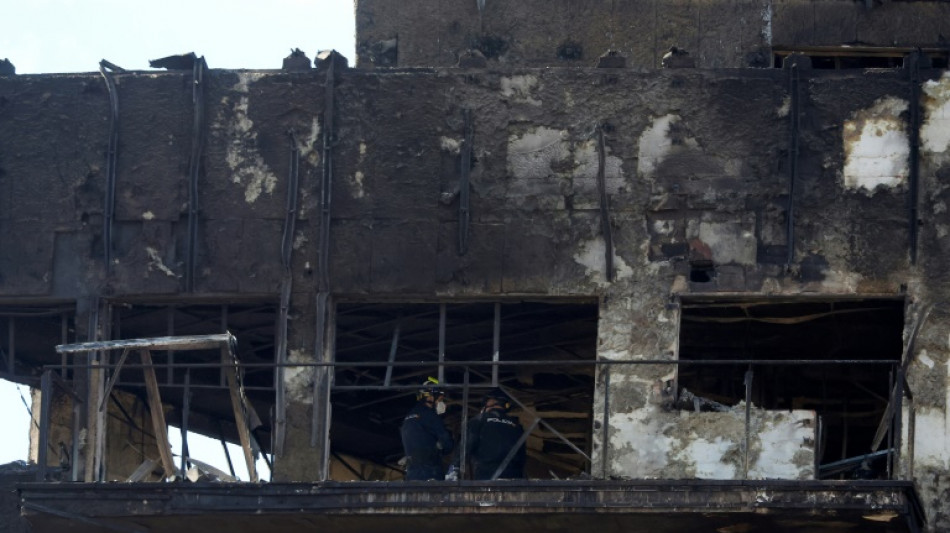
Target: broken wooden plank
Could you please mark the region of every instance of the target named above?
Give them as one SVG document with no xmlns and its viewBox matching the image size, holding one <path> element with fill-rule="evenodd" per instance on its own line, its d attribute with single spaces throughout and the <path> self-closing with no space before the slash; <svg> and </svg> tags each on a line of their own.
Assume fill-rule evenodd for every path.
<svg viewBox="0 0 950 533">
<path fill-rule="evenodd" d="M 228 333 L 208 335 L 146 338 L 101 341 L 60 345 L 56 346 L 56 351 L 61 354 L 124 349 L 143 348 L 153 350 L 190 350 L 213 349 L 218 347 L 223 343 L 234 342 L 234 336 Z"/>
<path fill-rule="evenodd" d="M 140 482 L 149 474 L 153 472 L 159 461 L 155 459 L 151 459 L 147 458 L 144 462 L 137 467 L 135 471 L 127 478 L 126 482 Z"/>
<path fill-rule="evenodd" d="M 237 429 L 251 482 L 258 482 L 258 476 L 250 441 L 250 431 L 248 427 L 246 411 L 244 407 L 243 397 L 238 385 L 238 377 L 229 345 L 221 346 L 222 367 L 225 371 L 228 386 Z"/>
<path fill-rule="evenodd" d="M 140 354 L 144 366 L 143 371 L 145 379 L 148 398 L 148 403 L 151 414 L 153 429 L 161 459 L 163 469 L 166 477 L 173 477 L 176 472 L 167 433 L 167 428 L 157 380 L 149 350 L 143 349 Z"/>
</svg>

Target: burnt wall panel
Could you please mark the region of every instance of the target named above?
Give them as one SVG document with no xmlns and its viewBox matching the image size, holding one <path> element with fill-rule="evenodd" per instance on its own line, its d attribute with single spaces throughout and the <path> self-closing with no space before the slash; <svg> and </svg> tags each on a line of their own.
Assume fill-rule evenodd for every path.
<svg viewBox="0 0 950 533">
<path fill-rule="evenodd" d="M 115 255 L 113 267 L 115 285 L 119 287 L 135 287 L 138 292 L 145 294 L 162 294 L 175 293 L 181 291 L 185 267 L 185 258 L 178 256 L 172 223 L 160 220 L 135 221 L 117 223 L 115 227 Z M 57 256 L 57 262 L 64 259 Z"/>
<path fill-rule="evenodd" d="M 0 294 L 7 296 L 27 296 L 48 295 L 51 289 L 55 233 L 50 231 L 38 232 L 39 222 L 21 222 L 3 221 L 0 225 Z"/>
<path fill-rule="evenodd" d="M 471 224 L 468 231 L 467 248 L 464 253 L 459 253 L 459 227 L 457 222 L 445 222 L 439 226 L 438 249 L 436 269 L 437 283 L 446 290 L 454 293 L 479 295 L 500 293 L 502 289 L 502 280 L 503 250 L 498 244 L 504 242 L 506 229 L 504 224 Z"/>
<path fill-rule="evenodd" d="M 9 193 L 6 217 L 20 221 L 34 220 L 48 226 L 59 225 L 74 226 L 80 213 L 102 213 L 102 185 L 104 178 L 105 149 L 108 138 L 108 96 L 101 78 L 88 75 L 70 76 L 46 76 L 24 79 L 5 77 L 0 80 L 0 145 L 4 146 L 2 179 Z"/>
<path fill-rule="evenodd" d="M 453 66 L 462 52 L 476 48 L 491 61 L 501 64 L 533 67 L 595 65 L 599 56 L 608 50 L 617 50 L 627 58 L 627 67 L 657 68 L 661 58 L 672 45 L 687 50 L 705 66 L 748 66 L 749 56 L 768 44 L 768 5 L 762 2 L 729 2 L 685 1 L 672 3 L 647 0 L 608 3 L 601 0 L 538 0 L 523 2 L 487 2 L 481 14 L 474 3 L 460 0 L 415 2 L 409 7 L 378 0 L 360 0 L 357 4 L 357 62 L 360 69 L 387 66 Z M 741 36 L 739 46 L 723 47 L 718 41 L 718 35 Z"/>
<path fill-rule="evenodd" d="M 941 2 L 916 2 L 874 3 L 870 9 L 863 2 L 809 2 L 798 0 L 781 0 L 772 3 L 771 31 L 773 45 L 792 46 L 839 45 L 853 43 L 878 46 L 940 46 L 942 34 L 946 34 L 947 15 L 950 7 Z"/>
<path fill-rule="evenodd" d="M 199 232 L 199 247 L 197 285 L 202 292 L 235 293 L 277 293 L 280 277 L 280 247 L 283 223 L 267 220 L 207 220 L 202 223 L 203 230 Z"/>
<path fill-rule="evenodd" d="M 372 255 L 371 288 L 374 293 L 432 293 L 435 288 L 435 277 L 438 236 L 438 226 L 425 222 L 390 220 L 376 220 L 372 233 Z"/>
<path fill-rule="evenodd" d="M 174 221 L 187 212 L 189 162 L 192 140 L 192 77 L 190 71 L 145 76 L 139 75 L 116 75 L 116 82 L 119 104 L 119 140 L 116 170 L 115 215 L 117 221 L 134 221 L 151 220 Z"/>
<path fill-rule="evenodd" d="M 333 290 L 341 293 L 368 292 L 372 284 L 373 258 L 374 252 L 373 241 L 374 223 L 370 220 L 359 221 L 351 220 L 334 221 L 329 254 Z"/>
</svg>

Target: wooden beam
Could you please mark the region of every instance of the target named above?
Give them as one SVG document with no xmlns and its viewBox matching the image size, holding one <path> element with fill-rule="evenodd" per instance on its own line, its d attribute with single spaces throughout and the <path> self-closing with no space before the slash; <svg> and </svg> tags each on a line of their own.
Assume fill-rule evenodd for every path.
<svg viewBox="0 0 950 533">
<path fill-rule="evenodd" d="M 243 397 L 238 385 L 236 368 L 228 345 L 221 346 L 222 367 L 226 376 L 228 386 L 230 393 L 235 422 L 244 454 L 251 483 L 259 481 L 250 441 L 250 433 L 247 422 L 246 412 L 244 408 Z"/>
<path fill-rule="evenodd" d="M 156 375 L 152 363 L 152 359 L 148 348 L 140 351 L 148 397 L 148 401 L 154 433 L 164 472 L 165 477 L 172 477 L 176 474 L 167 432 L 167 425 L 165 419 Z"/>
<path fill-rule="evenodd" d="M 116 350 L 128 348 L 141 348 L 153 350 L 196 350 L 217 348 L 223 343 L 232 342 L 233 336 L 229 333 L 195 336 L 163 337 L 101 341 L 60 345 L 56 346 L 56 351 L 61 354 L 70 353 L 79 353 L 93 351 L 101 351 Z"/>
</svg>

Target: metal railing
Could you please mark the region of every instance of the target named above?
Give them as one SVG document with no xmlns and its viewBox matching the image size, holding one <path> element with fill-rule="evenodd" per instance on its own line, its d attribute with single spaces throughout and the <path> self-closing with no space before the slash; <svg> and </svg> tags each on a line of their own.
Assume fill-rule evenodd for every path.
<svg viewBox="0 0 950 533">
<path fill-rule="evenodd" d="M 122 360 L 117 363 L 86 363 L 51 365 L 45 367 L 41 386 L 42 392 L 39 445 L 40 479 L 48 479 L 48 461 L 50 401 L 54 387 L 64 390 L 74 401 L 73 436 L 80 433 L 78 407 L 89 403 L 59 377 L 59 373 L 71 370 L 95 370 L 112 372 L 111 386 L 116 385 L 119 369 L 126 368 L 183 370 L 232 367 L 238 376 L 246 370 L 258 368 L 302 368 L 323 369 L 322 376 L 331 392 L 356 391 L 406 391 L 418 389 L 418 384 L 394 384 L 392 374 L 395 368 L 430 368 L 443 375 L 446 368 L 460 369 L 465 373 L 461 383 L 441 383 L 443 388 L 462 391 L 463 403 L 467 406 L 470 392 L 500 386 L 495 377 L 502 368 L 549 366 L 591 366 L 600 371 L 603 400 L 602 411 L 596 414 L 601 418 L 601 435 L 600 464 L 595 466 L 590 454 L 576 445 L 536 412 L 517 398 L 518 392 L 505 387 L 511 399 L 533 418 L 518 447 L 536 427 L 542 426 L 581 457 L 589 466 L 589 474 L 604 477 L 615 474 L 609 471 L 610 448 L 609 443 L 611 411 L 611 375 L 614 367 L 657 365 L 677 368 L 685 366 L 742 366 L 746 368 L 743 382 L 745 386 L 743 449 L 746 473 L 751 438 L 752 392 L 755 368 L 765 366 L 833 366 L 852 365 L 889 366 L 892 375 L 889 401 L 868 454 L 823 465 L 815 465 L 816 478 L 823 472 L 837 473 L 857 462 L 887 458 L 887 478 L 895 477 L 898 450 L 901 446 L 902 400 L 909 395 L 904 377 L 904 369 L 898 360 L 831 359 L 812 359 L 752 360 L 748 359 L 692 360 L 649 359 L 633 360 L 537 360 L 503 361 L 494 358 L 490 360 L 447 361 L 394 361 L 282 363 L 243 363 L 234 359 L 215 363 L 153 362 L 132 363 Z M 389 379 L 381 378 L 380 384 L 360 385 L 334 385 L 334 370 L 348 367 L 385 369 Z M 471 369 L 491 368 L 492 380 L 472 384 L 469 377 Z M 230 387 L 221 384 L 179 383 L 163 383 L 162 387 L 204 387 L 226 391 Z M 102 342 L 61 348 L 64 353 L 102 349 Z M 72 478 L 77 481 L 78 472 L 77 461 L 78 447 L 74 437 Z M 462 440 L 464 444 L 469 409 L 462 409 Z M 908 447 L 912 463 L 913 433 L 912 427 Z M 461 446 L 461 467 L 465 466 L 465 448 Z M 104 341 L 115 343 L 115 348 L 133 341 Z M 877 449 L 886 441 L 887 445 L 884 450 Z M 244 416 L 235 409 L 235 417 Z M 820 446 L 820 439 L 816 439 L 815 447 Z"/>
</svg>

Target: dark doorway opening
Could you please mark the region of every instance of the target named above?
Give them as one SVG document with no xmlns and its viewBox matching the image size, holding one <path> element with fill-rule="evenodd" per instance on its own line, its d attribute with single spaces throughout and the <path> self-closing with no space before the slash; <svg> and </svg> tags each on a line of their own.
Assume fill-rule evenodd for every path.
<svg viewBox="0 0 950 533">
<path fill-rule="evenodd" d="M 598 306 L 594 303 L 488 302 L 447 302 L 443 303 L 344 303 L 337 305 L 335 353 L 336 367 L 332 397 L 331 448 L 331 478 L 336 479 L 402 479 L 400 425 L 415 401 L 416 392 L 427 377 L 436 377 L 449 390 L 448 409 L 443 418 L 450 432 L 458 442 L 465 407 L 469 417 L 476 415 L 484 396 L 497 382 L 532 412 L 528 412 L 516 405 L 511 409 L 526 429 L 533 421 L 533 411 L 572 444 L 568 444 L 543 424 L 533 430 L 527 442 L 527 478 L 565 478 L 588 470 L 587 460 L 571 446 L 590 454 L 594 365 L 576 363 L 595 360 Z M 468 365 L 468 402 L 465 406 L 465 367 L 451 364 L 464 361 L 490 362 L 494 359 L 501 361 L 526 361 L 546 363 L 502 366 Z M 390 360 L 411 366 L 386 365 Z M 445 364 L 439 369 L 440 354 Z"/>
<path fill-rule="evenodd" d="M 862 299 L 810 301 L 694 299 L 683 301 L 679 356 L 681 360 L 844 361 L 839 364 L 769 364 L 681 365 L 678 374 L 679 395 L 685 390 L 701 398 L 732 407 L 746 399 L 746 370 L 752 370 L 751 403 L 756 407 L 775 410 L 813 409 L 821 420 L 816 445 L 819 478 L 887 477 L 887 454 L 879 454 L 867 461 L 849 460 L 867 455 L 886 409 L 895 374 L 894 365 L 878 363 L 901 360 L 904 320 L 903 301 L 895 299 Z M 822 468 L 845 460 L 844 468 Z M 889 435 L 880 448 L 886 449 L 893 436 Z"/>
</svg>

